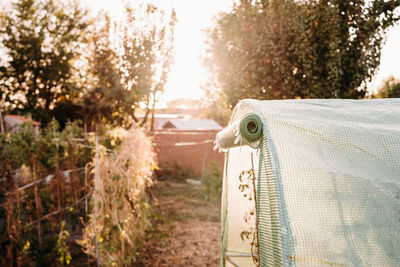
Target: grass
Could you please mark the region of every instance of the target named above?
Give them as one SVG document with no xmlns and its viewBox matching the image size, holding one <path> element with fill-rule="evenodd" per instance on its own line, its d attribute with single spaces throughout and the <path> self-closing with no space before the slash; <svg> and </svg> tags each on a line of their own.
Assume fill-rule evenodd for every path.
<svg viewBox="0 0 400 267">
<path fill-rule="evenodd" d="M 191 219 L 196 219 L 203 221 L 220 222 L 220 197 L 216 196 L 207 201 L 205 197 L 205 187 L 203 186 L 187 184 L 188 183 L 173 181 L 160 181 L 153 188 L 153 194 L 158 198 L 159 204 L 163 209 L 166 219 L 171 221 Z"/>
<path fill-rule="evenodd" d="M 185 179 L 168 179 L 168 178 L 156 183 L 152 188 L 152 192 L 156 200 L 155 205 L 153 219 L 153 227 L 147 234 L 147 242 L 145 251 L 142 254 L 142 258 L 141 262 L 142 266 L 218 266 L 219 261 L 220 233 L 220 195 L 214 194 L 210 199 L 206 186 L 187 184 Z"/>
</svg>

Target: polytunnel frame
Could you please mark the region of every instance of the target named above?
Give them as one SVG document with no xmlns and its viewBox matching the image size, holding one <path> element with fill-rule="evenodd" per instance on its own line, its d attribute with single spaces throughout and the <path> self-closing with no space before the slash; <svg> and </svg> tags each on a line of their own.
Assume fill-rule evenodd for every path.
<svg viewBox="0 0 400 267">
<path fill-rule="evenodd" d="M 248 113 L 259 114 L 264 125 L 264 137 L 258 146 L 262 165 L 256 164 L 259 168 L 258 196 L 259 208 L 260 257 L 262 266 L 271 265 L 297 265 L 301 266 L 342 265 L 356 265 L 399 266 L 400 227 L 398 215 L 400 211 L 400 152 L 400 99 L 336 100 L 313 99 L 315 100 L 274 100 L 270 101 L 244 100 L 236 107 L 228 128 L 237 129 L 237 121 Z M 250 251 L 248 244 L 244 247 L 239 236 L 244 224 L 240 215 L 247 207 L 237 203 L 245 202 L 237 189 L 239 172 L 249 167 L 248 160 L 251 149 L 241 138 L 235 131 L 231 129 L 233 148 L 229 148 L 224 183 L 228 181 L 232 193 L 227 205 L 229 229 L 222 233 L 230 238 L 226 253 L 239 251 L 245 253 Z M 273 242 L 276 246 L 276 254 L 264 255 L 263 231 L 271 231 L 273 225 L 265 222 L 261 216 L 264 208 L 274 211 L 277 219 L 274 223 L 276 237 L 280 242 Z M 280 194 L 275 198 L 276 202 L 263 199 L 270 188 L 272 193 L 280 192 L 282 188 L 285 195 Z M 241 161 L 237 161 L 234 151 L 240 152 L 239 148 L 248 155 Z M 252 265 L 251 259 L 237 261 L 241 266 Z M 217 145 L 223 147 L 217 137 Z M 272 245 L 272 238 L 270 234 L 268 240 Z"/>
<path fill-rule="evenodd" d="M 247 145 L 258 150 L 259 153 L 256 195 L 254 197 L 256 201 L 256 232 L 258 240 L 257 255 L 252 254 L 232 254 L 226 253 L 227 239 L 227 233 L 225 232 L 227 225 L 227 199 L 223 199 L 221 214 L 223 220 L 222 227 L 222 232 L 221 265 L 224 266 L 226 261 L 230 263 L 234 266 L 240 266 L 231 259 L 233 257 L 251 257 L 258 256 L 258 264 L 262 266 L 269 265 L 274 265 L 295 266 L 294 259 L 282 257 L 282 255 L 294 255 L 294 250 L 293 239 L 286 209 L 280 176 L 279 159 L 275 149 L 274 141 L 270 138 L 268 125 L 262 116 L 258 117 L 262 112 L 254 105 L 252 105 L 252 100 L 242 100 L 235 108 L 230 121 L 228 128 L 217 135 L 216 143 L 219 148 L 226 150 L 224 178 L 224 187 L 228 186 L 225 183 L 228 176 L 228 164 L 230 159 L 229 146 L 238 146 Z M 241 122 L 245 121 L 249 114 L 254 114 L 260 119 L 262 130 L 261 135 L 261 139 L 249 139 L 243 136 L 242 132 Z M 268 237 L 271 236 L 272 240 Z M 254 166 L 252 168 L 254 172 Z"/>
</svg>

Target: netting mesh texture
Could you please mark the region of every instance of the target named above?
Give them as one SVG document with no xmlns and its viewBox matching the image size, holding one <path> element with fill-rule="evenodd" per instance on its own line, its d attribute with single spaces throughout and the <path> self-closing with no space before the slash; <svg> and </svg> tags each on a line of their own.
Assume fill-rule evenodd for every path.
<svg viewBox="0 0 400 267">
<path fill-rule="evenodd" d="M 257 182 L 260 266 L 400 266 L 400 100 L 396 99 L 386 100 L 307 100 L 265 101 L 245 100 L 241 104 L 247 112 L 251 109 L 255 114 L 259 115 L 263 123 L 264 136 L 260 145 Z M 228 153 L 231 159 L 248 156 L 233 156 L 249 152 L 236 148 Z M 228 170 L 225 182 L 229 185 L 230 181 L 229 173 L 238 174 Z M 242 117 L 241 108 L 237 108 L 234 116 Z M 226 165 L 240 169 L 237 164 Z M 230 207 L 226 206 L 226 214 L 230 213 Z M 235 224 L 228 219 L 227 224 Z M 232 201 L 240 201 L 227 197 Z M 229 244 L 224 249 L 229 250 Z"/>
</svg>

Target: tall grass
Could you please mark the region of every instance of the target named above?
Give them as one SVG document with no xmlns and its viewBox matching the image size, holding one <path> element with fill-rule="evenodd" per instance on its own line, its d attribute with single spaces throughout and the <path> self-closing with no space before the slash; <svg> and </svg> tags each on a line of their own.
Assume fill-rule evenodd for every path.
<svg viewBox="0 0 400 267">
<path fill-rule="evenodd" d="M 147 191 L 152 182 L 151 177 L 156 163 L 150 138 L 140 129 L 134 129 L 125 133 L 120 145 L 110 153 L 100 153 L 98 164 L 99 184 L 96 192 L 98 209 L 96 219 L 94 219 L 95 213 L 91 214 L 92 218 L 84 230 L 83 237 L 79 242 L 86 250 L 88 254 L 95 256 L 95 236 L 96 234 L 99 259 L 104 266 L 130 266 L 139 260 L 141 247 L 145 232 L 151 225 L 150 220 L 150 205 L 148 204 Z"/>
</svg>

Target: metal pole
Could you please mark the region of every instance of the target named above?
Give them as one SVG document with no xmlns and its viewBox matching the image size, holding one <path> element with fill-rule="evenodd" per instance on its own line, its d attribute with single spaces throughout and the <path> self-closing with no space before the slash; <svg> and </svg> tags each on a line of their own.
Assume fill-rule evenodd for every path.
<svg viewBox="0 0 400 267">
<path fill-rule="evenodd" d="M 259 235 L 258 215 L 257 199 L 257 195 L 256 186 L 255 181 L 256 183 L 256 178 L 255 174 L 254 167 L 253 153 L 251 153 L 252 176 L 253 189 L 255 208 L 255 233 L 256 237 L 255 239 L 253 235 L 253 243 L 257 241 L 256 245 L 257 251 L 256 261 L 254 261 L 255 258 L 253 256 L 253 260 L 256 265 L 257 267 L 260 266 L 260 253 L 259 246 L 260 248 Z"/>
<path fill-rule="evenodd" d="M 95 247 L 96 263 L 97 267 L 100 267 L 100 260 L 98 251 L 97 232 L 97 219 L 98 209 L 97 200 L 99 176 L 98 169 L 98 136 L 96 132 L 95 144 L 96 142 L 95 155 L 95 163 L 94 192 L 94 233 L 95 233 L 94 237 L 95 243 Z"/>
</svg>

